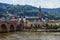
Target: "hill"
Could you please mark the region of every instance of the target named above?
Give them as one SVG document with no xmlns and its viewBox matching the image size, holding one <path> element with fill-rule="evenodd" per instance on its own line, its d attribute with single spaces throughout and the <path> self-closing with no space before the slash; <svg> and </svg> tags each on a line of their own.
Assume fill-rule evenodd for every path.
<svg viewBox="0 0 60 40">
<path fill-rule="evenodd" d="M 3 17 L 11 17 L 12 15 L 17 16 L 22 16 L 20 15 L 25 16 L 37 16 L 38 12 L 38 8 L 28 5 L 14 5 L 10 4 L 0 3 L 0 18 Z M 60 19 L 60 8 L 51 9 L 45 8 L 41 8 L 43 13 L 43 17 L 45 18 L 52 19 Z"/>
</svg>

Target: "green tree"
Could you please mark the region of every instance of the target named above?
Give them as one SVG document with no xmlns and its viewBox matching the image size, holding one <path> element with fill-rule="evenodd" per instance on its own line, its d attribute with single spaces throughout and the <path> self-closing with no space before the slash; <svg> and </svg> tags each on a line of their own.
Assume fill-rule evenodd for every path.
<svg viewBox="0 0 60 40">
<path fill-rule="evenodd" d="M 60 28 L 59 27 L 59 25 L 55 24 L 53 28 L 54 29 Z"/>
</svg>

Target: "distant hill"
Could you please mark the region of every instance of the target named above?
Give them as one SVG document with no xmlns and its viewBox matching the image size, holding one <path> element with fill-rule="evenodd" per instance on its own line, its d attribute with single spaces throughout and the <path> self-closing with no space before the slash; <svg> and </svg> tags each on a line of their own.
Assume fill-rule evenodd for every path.
<svg viewBox="0 0 60 40">
<path fill-rule="evenodd" d="M 10 4 L 0 3 L 0 18 L 3 17 L 9 17 L 13 15 L 16 16 L 22 16 L 20 15 L 25 16 L 37 16 L 38 12 L 38 8 L 28 5 L 14 5 Z M 45 8 L 41 8 L 43 13 L 43 17 L 45 18 L 54 19 L 60 19 L 60 8 L 52 9 Z"/>
</svg>

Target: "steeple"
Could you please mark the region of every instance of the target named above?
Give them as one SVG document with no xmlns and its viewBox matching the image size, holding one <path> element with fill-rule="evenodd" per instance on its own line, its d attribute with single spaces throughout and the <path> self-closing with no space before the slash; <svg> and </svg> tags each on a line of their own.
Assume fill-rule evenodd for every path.
<svg viewBox="0 0 60 40">
<path fill-rule="evenodd" d="M 39 11 L 41 11 L 41 6 L 39 6 Z"/>
<path fill-rule="evenodd" d="M 39 9 L 38 16 L 40 20 L 41 22 L 42 20 L 42 15 L 41 6 L 39 6 Z"/>
</svg>

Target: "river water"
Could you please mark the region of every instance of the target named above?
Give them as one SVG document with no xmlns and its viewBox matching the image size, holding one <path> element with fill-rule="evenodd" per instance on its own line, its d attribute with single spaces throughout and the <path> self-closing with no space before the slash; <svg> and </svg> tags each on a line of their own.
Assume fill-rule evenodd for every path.
<svg viewBox="0 0 60 40">
<path fill-rule="evenodd" d="M 12 32 L 8 33 L 0 33 L 0 40 L 60 40 L 60 33 L 58 32 Z"/>
</svg>

